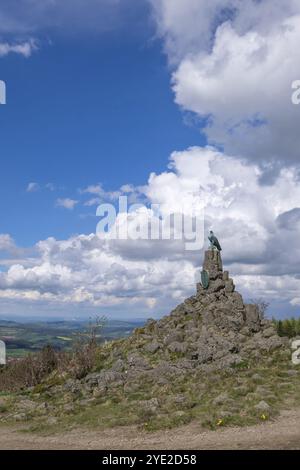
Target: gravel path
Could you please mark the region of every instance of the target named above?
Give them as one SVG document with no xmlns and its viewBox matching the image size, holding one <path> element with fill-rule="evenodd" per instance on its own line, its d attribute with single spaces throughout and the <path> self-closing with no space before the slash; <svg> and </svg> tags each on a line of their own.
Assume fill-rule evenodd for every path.
<svg viewBox="0 0 300 470">
<path fill-rule="evenodd" d="M 300 449 L 300 410 L 284 411 L 276 421 L 250 427 L 238 428 L 225 428 L 214 431 L 203 431 L 196 422 L 177 429 L 150 433 L 142 432 L 134 427 L 123 427 L 98 431 L 91 431 L 84 429 L 75 429 L 67 433 L 44 437 L 36 434 L 20 433 L 20 427 L 0 427 L 0 450 L 9 449 L 14 450 L 23 449 L 46 450 L 71 449 L 103 450 L 132 449 L 156 450 L 189 449 L 197 450 L 206 449 Z"/>
</svg>

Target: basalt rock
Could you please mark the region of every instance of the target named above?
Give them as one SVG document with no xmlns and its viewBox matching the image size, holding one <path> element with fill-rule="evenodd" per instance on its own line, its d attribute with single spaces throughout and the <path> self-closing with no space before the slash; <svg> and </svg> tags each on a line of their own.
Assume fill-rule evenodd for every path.
<svg viewBox="0 0 300 470">
<path fill-rule="evenodd" d="M 235 289 L 234 283 L 228 271 L 223 271 L 222 255 L 217 251 L 210 250 L 205 252 L 203 267 L 208 273 L 209 279 L 209 285 L 206 290 L 199 282 L 195 295 L 187 299 L 173 310 L 170 315 L 156 321 L 151 320 L 146 325 L 140 339 L 144 339 L 151 334 L 151 341 L 146 340 L 143 349 L 146 353 L 157 354 L 174 364 L 174 354 L 179 356 L 177 362 L 181 361 L 181 368 L 186 364 L 186 369 L 201 368 L 208 365 L 217 369 L 221 367 L 229 367 L 258 354 L 280 348 L 285 344 L 285 340 L 278 337 L 270 321 L 263 319 L 260 314 L 258 306 L 244 303 L 242 296 Z M 155 364 L 154 368 L 160 366 Z M 172 359 L 169 353 L 173 354 Z"/>
<path fill-rule="evenodd" d="M 181 380 L 194 384 L 201 395 L 201 382 L 205 376 L 207 380 L 219 378 L 216 372 L 225 370 L 229 375 L 250 361 L 256 363 L 259 358 L 285 346 L 286 340 L 278 336 L 271 322 L 262 318 L 257 306 L 244 303 L 242 296 L 235 289 L 235 285 L 228 271 L 224 271 L 220 252 L 215 251 L 205 252 L 203 269 L 207 271 L 209 276 L 209 286 L 205 290 L 201 284 L 197 284 L 196 293 L 177 306 L 170 314 L 157 321 L 150 319 L 143 328 L 137 328 L 131 336 L 126 339 L 108 344 L 102 351 L 106 358 L 100 371 L 91 373 L 80 380 L 70 380 L 63 385 L 53 386 L 53 392 L 60 396 L 59 386 L 67 397 L 72 397 L 83 405 L 82 400 L 103 400 L 111 394 L 124 394 L 125 399 L 136 398 L 142 391 L 151 390 L 156 393 L 158 387 L 164 387 L 166 397 Z M 139 405 L 144 414 L 155 412 L 160 407 L 157 402 L 143 400 Z M 225 397 L 221 396 L 216 400 L 221 403 L 226 402 Z M 30 409 L 30 403 L 24 407 Z"/>
</svg>

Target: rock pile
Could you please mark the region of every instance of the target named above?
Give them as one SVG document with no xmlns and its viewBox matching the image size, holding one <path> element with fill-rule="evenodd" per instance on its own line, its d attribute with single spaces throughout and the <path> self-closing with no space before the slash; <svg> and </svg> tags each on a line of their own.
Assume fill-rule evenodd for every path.
<svg viewBox="0 0 300 470">
<path fill-rule="evenodd" d="M 207 289 L 198 283 L 196 294 L 177 306 L 170 314 L 157 321 L 149 319 L 145 327 L 136 329 L 129 338 L 107 343 L 99 349 L 98 363 L 93 372 L 77 379 L 68 374 L 62 377 L 58 371 L 31 392 L 32 402 L 22 400 L 16 402 L 15 419 L 27 419 L 33 416 L 48 416 L 53 423 L 62 416 L 84 412 L 91 405 L 103 406 L 102 413 L 107 414 L 107 407 L 111 406 L 111 413 L 118 413 L 117 424 L 127 416 L 129 422 L 145 423 L 154 427 L 183 424 L 194 417 L 200 417 L 204 424 L 227 421 L 236 424 L 242 420 L 250 424 L 268 410 L 268 416 L 274 409 L 264 400 L 269 400 L 274 405 L 282 399 L 283 390 L 292 388 L 299 378 L 296 371 L 295 376 L 285 374 L 286 365 L 290 359 L 286 339 L 278 336 L 271 322 L 261 317 L 258 306 L 245 304 L 241 295 L 235 290 L 235 286 L 227 271 L 223 271 L 221 255 L 216 251 L 206 251 L 203 268 L 208 273 L 209 283 Z M 283 368 L 279 368 L 279 356 Z M 277 397 L 277 387 L 281 392 Z M 109 413 L 107 420 L 112 420 Z M 104 420 L 103 415 L 98 418 Z"/>
<path fill-rule="evenodd" d="M 238 366 L 250 358 L 259 358 L 262 354 L 271 352 L 282 347 L 285 343 L 284 339 L 278 337 L 274 327 L 270 321 L 262 318 L 257 305 L 245 304 L 241 295 L 235 290 L 235 286 L 227 271 L 223 271 L 221 256 L 218 251 L 206 251 L 203 268 L 209 273 L 209 286 L 206 290 L 198 283 L 196 295 L 187 299 L 173 310 L 170 314 L 157 321 L 149 320 L 144 328 L 136 329 L 133 335 L 121 344 L 117 344 L 110 352 L 111 369 L 86 376 L 85 382 L 91 387 L 97 383 L 97 388 L 103 391 L 122 383 L 127 390 L 132 390 L 139 381 L 141 376 L 162 382 L 169 380 L 171 376 L 192 371 L 210 371 Z"/>
<path fill-rule="evenodd" d="M 210 250 L 205 252 L 203 269 L 209 273 L 209 287 L 205 290 L 201 284 L 197 285 L 197 294 L 187 299 L 167 316 L 158 321 L 149 321 L 140 337 L 146 342 L 141 349 L 151 354 L 164 351 L 167 359 L 168 353 L 175 353 L 184 357 L 184 361 L 180 361 L 183 367 L 198 367 L 204 364 L 212 364 L 217 361 L 215 367 L 222 368 L 233 364 L 237 364 L 252 355 L 257 357 L 263 352 L 269 352 L 281 347 L 284 342 L 277 334 L 271 322 L 262 318 L 257 305 L 245 304 L 241 295 L 235 290 L 235 286 L 227 271 L 223 271 L 221 256 L 219 252 Z M 138 330 L 135 334 L 139 334 Z"/>
</svg>

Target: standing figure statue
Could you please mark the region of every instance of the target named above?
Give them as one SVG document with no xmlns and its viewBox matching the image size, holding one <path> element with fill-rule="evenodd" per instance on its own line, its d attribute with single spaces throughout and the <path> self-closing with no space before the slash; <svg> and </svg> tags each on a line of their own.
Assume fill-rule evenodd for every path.
<svg viewBox="0 0 300 470">
<path fill-rule="evenodd" d="M 216 236 L 215 236 L 213 231 L 210 231 L 208 239 L 209 239 L 210 243 L 210 247 L 213 251 L 214 250 L 222 251 L 222 249 L 218 240 Z"/>
</svg>

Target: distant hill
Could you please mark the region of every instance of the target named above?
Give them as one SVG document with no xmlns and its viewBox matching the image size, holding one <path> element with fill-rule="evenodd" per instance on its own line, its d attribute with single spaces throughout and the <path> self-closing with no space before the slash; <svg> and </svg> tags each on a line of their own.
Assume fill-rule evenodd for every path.
<svg viewBox="0 0 300 470">
<path fill-rule="evenodd" d="M 42 321 L 26 323 L 0 319 L 0 338 L 6 342 L 8 358 L 15 357 L 21 357 L 25 355 L 29 352 L 35 352 L 40 350 L 47 345 L 51 345 L 56 350 L 69 350 L 75 337 L 79 332 L 83 332 L 88 326 L 86 321 L 73 320 L 71 321 L 62 320 L 56 321 Z M 112 320 L 108 321 L 102 332 L 102 341 L 114 339 L 129 336 L 136 327 L 143 325 L 144 321 L 131 321 Z"/>
</svg>

